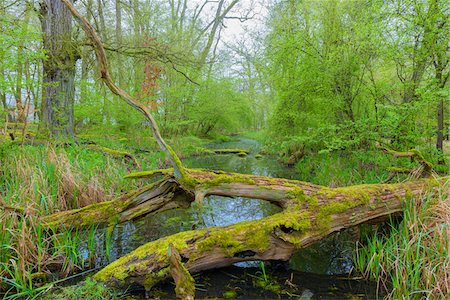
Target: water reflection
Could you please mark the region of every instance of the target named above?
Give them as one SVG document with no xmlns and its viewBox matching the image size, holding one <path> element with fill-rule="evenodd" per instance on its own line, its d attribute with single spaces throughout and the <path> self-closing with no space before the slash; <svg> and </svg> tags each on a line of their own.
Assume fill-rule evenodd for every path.
<svg viewBox="0 0 450 300">
<path fill-rule="evenodd" d="M 178 209 L 164 212 L 157 215 L 148 216 L 136 221 L 117 226 L 112 235 L 112 248 L 109 260 L 114 260 L 123 255 L 130 252 L 140 245 L 177 232 L 215 226 L 225 226 L 248 220 L 260 219 L 278 212 L 279 208 L 265 201 L 241 198 L 228 198 L 216 196 L 210 196 L 205 199 L 202 207 L 195 207 L 188 209 Z M 279 163 L 274 157 L 266 156 L 259 159 L 254 158 L 260 149 L 260 145 L 255 141 L 247 139 L 242 139 L 235 142 L 226 142 L 208 145 L 209 148 L 239 148 L 251 151 L 249 156 L 243 158 L 236 155 L 207 155 L 188 159 L 184 161 L 186 166 L 194 168 L 204 168 L 209 169 L 292 179 L 300 179 L 294 168 L 288 168 Z M 351 257 L 353 252 L 356 236 L 350 232 L 343 232 L 332 236 L 313 246 L 302 250 L 295 254 L 290 262 L 290 266 L 293 270 L 323 274 L 338 274 L 347 273 L 351 268 Z"/>
</svg>

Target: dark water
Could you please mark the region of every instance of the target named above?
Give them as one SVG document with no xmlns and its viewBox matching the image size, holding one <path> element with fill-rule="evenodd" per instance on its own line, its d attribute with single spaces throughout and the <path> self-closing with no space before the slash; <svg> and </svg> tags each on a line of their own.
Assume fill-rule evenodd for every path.
<svg viewBox="0 0 450 300">
<path fill-rule="evenodd" d="M 376 294 L 376 287 L 366 282 L 348 279 L 352 264 L 351 259 L 357 238 L 354 230 L 347 230 L 331 236 L 319 243 L 296 253 L 288 263 L 275 263 L 267 266 L 267 272 L 273 275 L 285 291 L 278 294 L 283 298 L 306 299 L 314 298 L 321 299 L 337 299 L 342 298 L 361 299 L 373 299 Z M 215 196 L 205 198 L 202 208 L 196 207 L 186 210 L 180 209 L 169 211 L 118 226 L 114 231 L 112 238 L 112 246 L 109 260 L 114 260 L 143 244 L 161 237 L 190 229 L 217 226 L 224 226 L 247 220 L 259 219 L 277 212 L 281 209 L 264 201 L 241 198 L 227 198 Z M 250 150 L 250 155 L 243 158 L 236 155 L 211 155 L 192 158 L 183 161 L 189 167 L 213 169 L 266 176 L 305 180 L 299 177 L 294 168 L 288 168 L 277 162 L 275 157 L 266 156 L 256 160 L 255 155 L 260 151 L 260 145 L 255 141 L 242 138 L 238 141 L 212 144 L 208 148 L 238 148 Z M 247 262 L 228 268 L 204 272 L 195 281 L 202 286 L 197 288 L 197 297 L 222 297 L 225 292 L 235 289 L 236 297 L 243 299 L 270 299 L 277 298 L 276 294 L 254 286 L 255 274 L 261 273 L 259 262 Z M 160 286 L 164 293 L 160 296 L 170 298 L 174 297 L 170 283 Z M 287 279 L 292 285 L 286 283 Z"/>
</svg>

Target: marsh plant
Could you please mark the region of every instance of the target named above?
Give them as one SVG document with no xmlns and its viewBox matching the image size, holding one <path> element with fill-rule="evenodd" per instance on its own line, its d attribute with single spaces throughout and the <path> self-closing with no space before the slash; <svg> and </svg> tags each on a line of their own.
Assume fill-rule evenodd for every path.
<svg viewBox="0 0 450 300">
<path fill-rule="evenodd" d="M 450 294 L 450 256 L 449 252 L 450 240 L 450 202 L 449 187 L 448 182 L 435 193 L 424 195 L 420 198 L 412 199 L 406 202 L 406 208 L 403 214 L 403 219 L 399 225 L 391 221 L 389 234 L 382 236 L 375 235 L 368 237 L 364 246 L 359 246 L 355 260 L 356 268 L 369 279 L 377 281 L 391 291 L 389 297 L 393 299 L 447 299 Z"/>
<path fill-rule="evenodd" d="M 128 171 L 129 165 L 125 162 L 83 147 L 71 148 L 57 148 L 49 146 L 20 147 L 13 144 L 3 144 L 0 153 L 1 174 L 0 179 L 0 202 L 5 209 L 0 210 L 0 295 L 4 298 L 37 297 L 51 286 L 45 283 L 59 280 L 93 267 L 98 256 L 110 253 L 111 239 L 106 230 L 93 227 L 83 231 L 71 229 L 46 229 L 41 222 L 40 217 L 59 211 L 77 208 L 111 199 L 119 194 L 123 190 L 130 190 L 140 185 L 121 179 Z"/>
</svg>

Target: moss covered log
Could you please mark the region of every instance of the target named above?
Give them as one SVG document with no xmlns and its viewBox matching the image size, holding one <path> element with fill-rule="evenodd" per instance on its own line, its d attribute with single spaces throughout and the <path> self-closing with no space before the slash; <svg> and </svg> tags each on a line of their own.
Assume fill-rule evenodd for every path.
<svg viewBox="0 0 450 300">
<path fill-rule="evenodd" d="M 170 179 L 163 179 L 140 189 L 129 192 L 113 200 L 91 205 L 78 209 L 60 212 L 41 218 L 45 227 L 55 229 L 62 227 L 85 228 L 93 226 L 106 226 L 136 219 L 149 214 L 153 214 L 175 208 L 187 208 L 193 200 L 185 191 L 181 189 L 178 183 Z"/>
<path fill-rule="evenodd" d="M 201 202 L 207 195 L 215 195 L 231 197 L 242 197 L 265 200 L 285 209 L 300 202 L 303 210 L 316 205 L 328 207 L 337 200 L 340 206 L 347 207 L 354 203 L 367 204 L 371 198 L 386 194 L 397 195 L 398 191 L 409 187 L 408 195 L 420 192 L 424 187 L 425 183 L 430 184 L 437 181 L 432 179 L 399 184 L 384 184 L 364 185 L 341 188 L 329 188 L 300 181 L 234 173 L 199 169 L 185 169 L 186 177 L 182 180 L 178 180 L 174 177 L 172 168 L 147 172 L 142 172 L 129 174 L 126 178 L 142 178 L 158 176 L 164 176 L 164 178 L 141 189 L 127 193 L 117 199 L 97 204 L 90 205 L 80 209 L 66 211 L 43 217 L 43 222 L 48 227 L 60 227 L 58 226 L 83 228 L 93 225 L 107 225 L 129 221 L 150 214 L 155 214 L 169 209 L 189 207 L 193 201 Z M 403 199 L 404 195 L 399 195 L 398 199 Z"/>
<path fill-rule="evenodd" d="M 405 200 L 418 195 L 438 185 L 440 181 L 427 179 L 418 181 L 396 184 L 363 185 L 334 189 L 314 186 L 305 190 L 300 188 L 300 184 L 293 186 L 284 186 L 288 204 L 282 212 L 259 220 L 244 222 L 221 228 L 217 227 L 199 230 L 183 232 L 148 243 L 109 265 L 95 275 L 94 279 L 113 287 L 126 287 L 133 284 L 139 284 L 149 290 L 157 283 L 169 277 L 170 264 L 168 254 L 168 248 L 171 243 L 177 249 L 186 268 L 192 273 L 204 270 L 226 266 L 236 262 L 252 260 L 288 260 L 294 251 L 312 244 L 334 232 L 372 220 L 380 221 L 391 214 L 402 211 Z M 219 183 L 216 187 L 227 185 L 235 185 L 235 183 Z M 249 186 L 249 183 L 240 183 Z"/>
<path fill-rule="evenodd" d="M 125 222 L 149 214 L 153 214 L 173 208 L 188 207 L 193 201 L 201 201 L 206 195 L 239 196 L 270 201 L 284 209 L 280 213 L 255 221 L 244 222 L 222 228 L 213 228 L 179 233 L 144 245 L 106 267 L 95 275 L 95 279 L 110 286 L 126 287 L 132 284 L 139 284 L 149 290 L 157 283 L 170 277 L 168 248 L 171 243 L 180 255 L 183 265 L 190 273 L 228 265 L 237 262 L 249 260 L 287 260 L 295 250 L 312 244 L 324 238 L 331 233 L 369 221 L 379 222 L 390 215 L 402 211 L 406 199 L 410 199 L 449 180 L 449 178 L 427 179 L 394 184 L 369 184 L 338 188 L 329 188 L 300 181 L 198 169 L 185 169 L 186 175 L 183 180 L 175 179 L 172 168 L 145 173 L 129 174 L 128 178 L 145 178 L 145 176 L 163 176 L 164 178 L 148 186 L 124 195 L 117 199 L 75 210 L 58 213 L 44 218 L 45 226 L 56 227 L 61 226 L 84 227 L 94 225 Z"/>
<path fill-rule="evenodd" d="M 418 178 L 423 177 L 430 177 L 433 172 L 433 166 L 430 162 L 425 159 L 423 155 L 419 150 L 415 149 L 411 149 L 407 151 L 402 152 L 393 150 L 381 145 L 377 145 L 377 147 L 384 152 L 393 156 L 397 158 L 410 158 L 416 160 L 420 164 L 420 168 L 410 169 L 410 170 L 403 168 L 390 168 L 391 175 L 387 181 L 393 178 L 395 174 L 409 174 L 414 175 Z"/>
<path fill-rule="evenodd" d="M 223 155 L 231 154 L 235 154 L 242 157 L 246 156 L 250 154 L 250 151 L 248 150 L 235 148 L 219 149 L 199 148 L 197 148 L 196 153 L 196 155 L 200 155 L 204 154 L 208 155 L 209 154 L 225 154 Z"/>
</svg>

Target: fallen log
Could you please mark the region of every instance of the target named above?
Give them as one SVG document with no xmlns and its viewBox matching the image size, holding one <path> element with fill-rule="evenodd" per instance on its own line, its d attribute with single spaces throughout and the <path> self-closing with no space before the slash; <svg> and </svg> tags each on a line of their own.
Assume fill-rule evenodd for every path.
<svg viewBox="0 0 450 300">
<path fill-rule="evenodd" d="M 90 149 L 102 152 L 103 153 L 108 154 L 114 156 L 123 157 L 126 161 L 131 161 L 134 166 L 135 167 L 140 168 L 140 164 L 139 163 L 133 155 L 125 151 L 122 151 L 109 148 L 105 147 L 95 144 L 89 144 L 86 146 Z"/>
<path fill-rule="evenodd" d="M 303 202 L 301 209 L 307 209 L 311 205 L 319 204 L 323 206 L 329 202 L 339 202 L 341 206 L 350 201 L 359 203 L 388 192 L 391 197 L 398 194 L 399 190 L 405 191 L 403 195 L 398 196 L 401 200 L 425 189 L 424 182 L 430 185 L 441 180 L 432 179 L 393 184 L 370 184 L 340 188 L 330 188 L 301 181 L 227 172 L 198 169 L 185 169 L 186 178 L 182 180 L 175 179 L 172 168 L 152 171 L 133 173 L 126 176 L 126 178 L 151 178 L 157 176 L 164 176 L 163 179 L 137 190 L 125 194 L 113 200 L 91 205 L 78 209 L 60 212 L 41 218 L 44 226 L 53 228 L 64 227 L 84 228 L 94 225 L 108 226 L 133 220 L 149 214 L 154 214 L 176 208 L 187 208 L 195 201 L 201 203 L 204 197 L 211 195 L 252 198 L 268 201 L 284 209 L 288 208 L 298 202 L 300 197 Z"/>
<path fill-rule="evenodd" d="M 124 287 L 138 283 L 149 290 L 157 283 L 170 277 L 170 262 L 168 252 L 169 245 L 173 244 L 187 270 L 192 273 L 229 265 L 236 262 L 251 260 L 288 260 L 295 250 L 306 247 L 337 231 L 370 221 L 381 222 L 389 216 L 402 211 L 405 200 L 410 199 L 446 182 L 449 178 L 431 178 L 395 184 L 369 184 L 338 188 L 329 188 L 300 181 L 241 174 L 194 169 L 186 169 L 186 179 L 181 182 L 174 177 L 171 169 L 148 172 L 146 177 L 165 176 L 162 180 L 109 202 L 92 205 L 78 210 L 63 212 L 44 218 L 45 225 L 54 227 L 63 226 L 85 227 L 94 224 L 108 224 L 124 222 L 148 214 L 153 214 L 166 210 L 181 207 L 187 207 L 194 201 L 201 202 L 204 197 L 211 195 L 252 198 L 265 200 L 284 208 L 282 212 L 259 220 L 240 223 L 223 228 L 211 228 L 180 233 L 154 241 L 140 247 L 106 267 L 95 275 L 94 279 L 111 286 Z M 129 174 L 128 178 L 143 178 L 143 173 Z"/>
<path fill-rule="evenodd" d="M 396 175 L 401 174 L 408 174 L 412 176 L 412 178 L 418 179 L 424 177 L 430 177 L 433 173 L 433 165 L 428 161 L 424 157 L 421 152 L 416 149 L 411 149 L 405 152 L 397 151 L 393 150 L 381 145 L 377 144 L 376 147 L 384 152 L 393 156 L 396 158 L 410 158 L 411 160 L 415 160 L 419 163 L 419 167 L 410 169 L 404 168 L 393 167 L 389 169 L 390 173 L 389 177 L 383 182 L 388 182 L 393 179 Z"/>
<path fill-rule="evenodd" d="M 114 262 L 94 275 L 94 279 L 114 287 L 125 287 L 135 284 L 142 285 L 148 290 L 161 281 L 169 278 L 170 265 L 167 250 L 171 244 L 177 249 L 184 264 L 190 273 L 226 266 L 233 263 L 251 260 L 288 260 L 295 250 L 306 247 L 324 238 L 334 232 L 373 220 L 381 221 L 391 215 L 402 211 L 406 199 L 419 196 L 425 191 L 437 186 L 446 179 L 423 179 L 418 181 L 395 184 L 386 184 L 364 185 L 333 189 L 292 181 L 294 186 L 285 186 L 282 190 L 280 183 L 287 181 L 274 179 L 272 184 L 266 184 L 267 191 L 271 191 L 278 204 L 285 208 L 282 212 L 259 220 L 243 222 L 222 228 L 218 227 L 192 231 L 183 232 L 148 243 Z M 230 183 L 218 183 L 210 187 L 207 192 L 222 195 L 241 194 L 257 196 L 262 190 L 257 189 L 258 183 Z M 258 180 L 270 182 L 269 178 L 254 177 Z M 278 189 L 273 192 L 272 187 Z M 266 199 L 270 198 L 266 193 Z"/>
<path fill-rule="evenodd" d="M 82 229 L 94 226 L 107 226 L 121 223 L 133 220 L 144 216 L 148 214 L 153 214 L 167 210 L 177 208 L 187 208 L 193 200 L 179 186 L 175 181 L 169 179 L 167 180 L 161 180 L 140 189 L 125 194 L 113 200 L 90 205 L 77 209 L 66 211 L 58 212 L 54 214 L 42 217 L 42 222 L 45 227 L 50 228 L 56 231 L 61 227 L 78 228 Z"/>
</svg>

